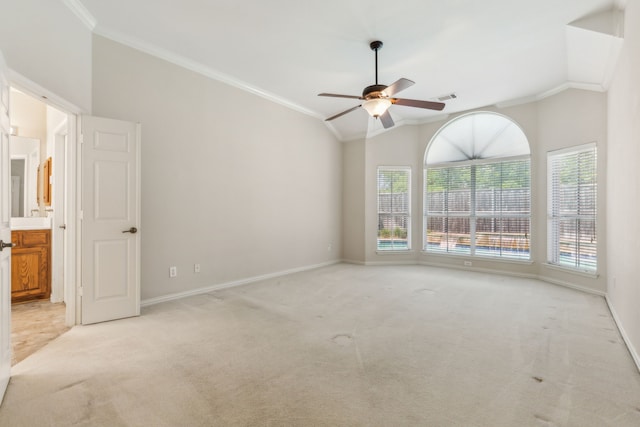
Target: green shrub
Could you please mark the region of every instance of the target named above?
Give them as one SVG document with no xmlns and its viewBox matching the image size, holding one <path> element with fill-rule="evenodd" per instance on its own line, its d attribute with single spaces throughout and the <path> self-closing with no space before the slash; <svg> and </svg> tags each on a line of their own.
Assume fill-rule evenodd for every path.
<svg viewBox="0 0 640 427">
<path fill-rule="evenodd" d="M 407 238 L 407 231 L 406 229 L 402 229 L 398 227 L 397 226 L 394 230 L 394 236 L 398 238 L 405 239 Z"/>
<path fill-rule="evenodd" d="M 380 229 L 378 233 L 378 237 L 381 238 L 390 238 L 391 236 L 391 230 L 387 229 Z"/>
</svg>

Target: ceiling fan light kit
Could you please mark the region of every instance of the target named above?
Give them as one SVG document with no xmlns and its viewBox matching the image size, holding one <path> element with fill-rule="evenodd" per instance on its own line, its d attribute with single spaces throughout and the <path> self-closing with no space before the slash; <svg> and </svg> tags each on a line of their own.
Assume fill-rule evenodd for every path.
<svg viewBox="0 0 640 427">
<path fill-rule="evenodd" d="M 325 93 L 321 93 L 317 96 L 345 98 L 363 100 L 363 103 L 330 117 L 325 120 L 328 121 L 335 119 L 355 110 L 362 106 L 372 117 L 380 119 L 385 129 L 395 125 L 388 110 L 392 104 L 435 110 L 439 111 L 443 109 L 445 104 L 440 102 L 424 101 L 399 98 L 393 98 L 393 95 L 413 85 L 415 83 L 408 79 L 402 78 L 388 86 L 378 84 L 378 51 L 384 44 L 380 41 L 374 41 L 370 43 L 370 48 L 375 51 L 375 84 L 367 87 L 363 90 L 362 96 L 357 96 Z"/>
<path fill-rule="evenodd" d="M 387 98 L 377 98 L 365 100 L 362 104 L 362 106 L 372 117 L 377 118 L 384 114 L 392 104 L 391 100 Z"/>
</svg>

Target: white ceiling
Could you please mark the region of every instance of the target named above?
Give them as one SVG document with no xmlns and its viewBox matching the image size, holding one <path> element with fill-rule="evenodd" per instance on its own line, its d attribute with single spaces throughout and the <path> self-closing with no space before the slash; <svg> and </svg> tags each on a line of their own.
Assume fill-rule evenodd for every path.
<svg viewBox="0 0 640 427">
<path fill-rule="evenodd" d="M 604 52 L 594 60 L 590 45 L 600 30 L 607 34 L 609 14 L 587 31 L 577 31 L 570 24 L 613 9 L 615 0 L 447 0 L 397 0 L 393 2 L 374 0 L 330 0 L 316 1 L 294 0 L 64 0 L 96 33 L 144 50 L 221 80 L 249 90 L 321 119 L 357 105 L 357 100 L 317 97 L 320 92 L 360 95 L 364 87 L 374 83 L 374 54 L 369 47 L 370 41 L 378 39 L 385 43 L 379 54 L 379 79 L 381 84 L 390 84 L 402 76 L 417 83 L 396 96 L 429 100 L 445 94 L 456 93 L 458 98 L 448 102 L 443 113 L 395 105 L 390 110 L 397 125 L 433 120 L 444 115 L 490 105 L 515 102 L 522 99 L 536 99 L 567 87 L 583 87 L 599 90 L 606 90 L 606 72 L 611 70 L 611 46 L 606 41 L 597 45 Z M 339 139 L 346 140 L 365 135 L 371 122 L 363 108 L 330 122 Z M 602 73 L 583 73 L 580 64 L 598 63 Z"/>
</svg>

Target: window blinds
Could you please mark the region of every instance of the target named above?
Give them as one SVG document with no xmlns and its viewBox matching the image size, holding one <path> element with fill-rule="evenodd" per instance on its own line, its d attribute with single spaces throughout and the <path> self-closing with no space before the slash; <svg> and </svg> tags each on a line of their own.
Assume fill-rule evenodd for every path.
<svg viewBox="0 0 640 427">
<path fill-rule="evenodd" d="M 424 199 L 426 216 L 424 229 L 426 233 L 425 249 L 437 252 L 452 252 L 466 254 L 470 254 L 470 240 L 471 226 L 470 222 L 472 198 L 471 165 L 427 168 L 426 173 L 426 193 Z"/>
<path fill-rule="evenodd" d="M 548 154 L 548 262 L 557 265 L 589 271 L 595 271 L 597 267 L 597 246 L 596 225 L 597 203 L 597 156 L 595 144 L 592 144 Z"/>
<path fill-rule="evenodd" d="M 377 173 L 378 223 L 377 250 L 410 250 L 410 211 L 411 207 L 410 198 L 410 191 L 411 187 L 410 176 L 411 170 L 407 167 L 379 167 Z"/>
<path fill-rule="evenodd" d="M 531 206 L 530 201 L 530 160 L 524 159 L 497 161 L 482 161 L 460 166 L 429 167 L 426 171 L 425 206 L 425 235 L 424 249 L 433 252 L 446 252 L 506 258 L 529 259 L 530 225 Z"/>
</svg>

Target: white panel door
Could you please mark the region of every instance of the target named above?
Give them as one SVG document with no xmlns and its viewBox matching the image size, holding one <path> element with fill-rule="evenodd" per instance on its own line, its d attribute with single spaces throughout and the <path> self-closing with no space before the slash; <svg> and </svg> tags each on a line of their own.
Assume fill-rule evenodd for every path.
<svg viewBox="0 0 640 427">
<path fill-rule="evenodd" d="M 95 117 L 83 116 L 82 121 L 82 254 L 82 325 L 140 315 L 140 310 L 140 180 L 140 128 L 139 124 Z"/>
<path fill-rule="evenodd" d="M 10 214 L 10 165 L 9 142 L 10 129 L 9 112 L 9 86 L 5 76 L 5 65 L 3 55 L 0 51 L 0 403 L 1 403 L 9 381 L 11 368 L 11 345 L 10 341 L 11 333 L 10 325 L 11 321 L 11 252 L 10 248 L 4 245 L 11 245 Z"/>
</svg>

